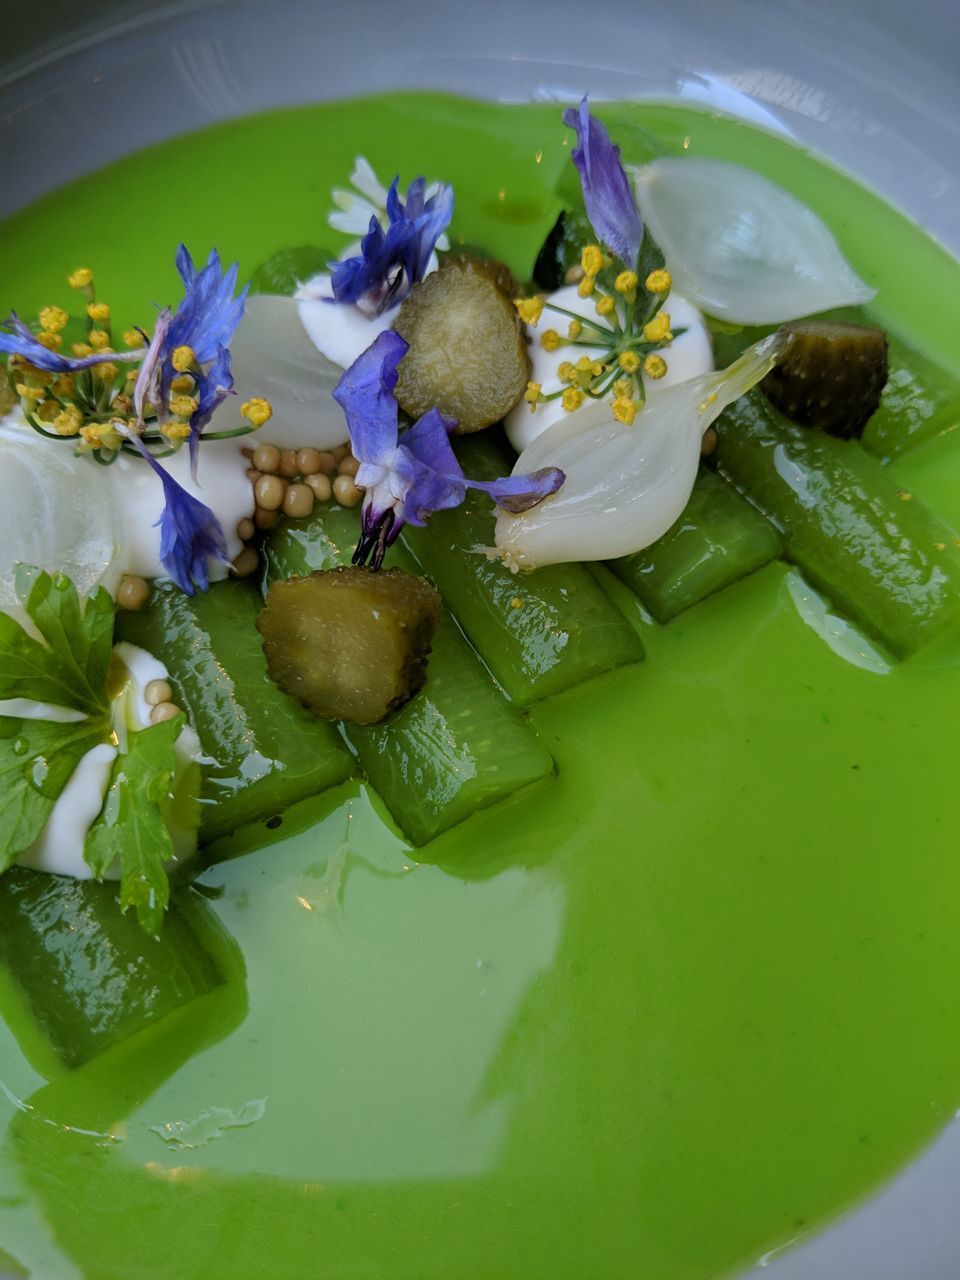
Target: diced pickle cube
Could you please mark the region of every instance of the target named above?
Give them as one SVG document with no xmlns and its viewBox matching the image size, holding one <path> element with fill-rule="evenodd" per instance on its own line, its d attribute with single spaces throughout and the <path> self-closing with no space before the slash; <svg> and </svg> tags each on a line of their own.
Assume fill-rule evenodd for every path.
<svg viewBox="0 0 960 1280">
<path fill-rule="evenodd" d="M 400 365 L 395 395 L 404 411 L 416 419 L 433 407 L 457 421 L 459 433 L 475 432 L 500 420 L 516 405 L 525 390 L 531 369 L 522 325 L 513 302 L 513 279 L 495 264 L 465 257 L 449 260 L 412 290 L 402 305 L 394 326 L 410 347 Z"/>
<path fill-rule="evenodd" d="M 842 438 L 860 437 L 867 421 L 877 409 L 888 374 L 888 342 L 883 330 L 858 325 L 823 321 L 802 321 L 782 325 L 780 331 L 790 339 L 783 357 L 761 384 L 762 390 L 779 411 L 801 425 L 813 427 Z"/>
<path fill-rule="evenodd" d="M 320 717 L 375 724 L 408 701 L 425 683 L 429 651 L 441 610 L 440 596 L 426 580 L 397 568 L 376 572 L 367 568 L 341 567 L 273 583 L 257 621 L 271 679 Z"/>
</svg>

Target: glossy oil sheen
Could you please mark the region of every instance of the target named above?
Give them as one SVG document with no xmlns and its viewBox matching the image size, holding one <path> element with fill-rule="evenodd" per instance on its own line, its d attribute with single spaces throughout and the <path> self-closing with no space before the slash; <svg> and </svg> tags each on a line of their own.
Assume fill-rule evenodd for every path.
<svg viewBox="0 0 960 1280">
<path fill-rule="evenodd" d="M 792 575 L 776 562 L 658 628 L 611 582 L 645 644 L 647 659 L 533 707 L 531 719 L 558 765 L 558 775 L 445 833 L 415 862 L 375 800 L 354 782 L 291 810 L 279 830 L 253 829 L 214 850 L 235 858 L 206 872 L 216 912 L 241 949 L 248 973 L 205 997 L 149 1031 L 72 1074 L 47 1066 L 48 1084 L 17 1046 L 34 1034 L 10 1001 L 11 1029 L 1 1029 L 0 1247 L 45 1280 L 317 1276 L 353 1280 L 706 1280 L 799 1236 L 876 1185 L 952 1117 L 960 1097 L 960 809 L 955 750 L 960 669 L 946 644 L 881 674 L 843 659 L 798 612 Z M 254 265 L 282 245 L 325 241 L 328 194 L 363 150 L 381 173 L 448 178 L 457 188 L 455 235 L 487 246 L 523 273 L 559 208 L 552 190 L 569 157 L 556 106 L 495 106 L 411 95 L 240 121 L 126 161 L 15 218 L 0 239 L 4 299 L 24 311 L 64 298 L 64 271 L 90 261 L 124 325 L 145 300 L 176 296 L 171 250 L 178 238 Z M 881 286 L 878 311 L 935 358 L 950 358 L 960 268 L 914 228 L 847 179 L 774 139 L 724 120 L 665 107 L 633 106 L 604 112 L 631 159 L 656 135 L 665 149 L 747 162 L 801 195 L 831 223 L 858 273 Z M 893 474 L 955 526 L 960 516 L 960 442 L 951 435 L 900 458 Z"/>
</svg>

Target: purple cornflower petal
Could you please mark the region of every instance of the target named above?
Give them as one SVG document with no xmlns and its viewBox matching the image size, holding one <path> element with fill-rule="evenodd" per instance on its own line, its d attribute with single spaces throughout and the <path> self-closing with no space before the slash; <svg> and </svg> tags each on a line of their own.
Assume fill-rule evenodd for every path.
<svg viewBox="0 0 960 1280">
<path fill-rule="evenodd" d="M 233 392 L 234 379 L 232 375 L 230 352 L 225 346 L 219 346 L 215 357 L 207 372 L 195 374 L 198 405 L 190 420 L 191 434 L 189 440 L 192 477 L 196 480 L 200 438 L 216 410 Z"/>
<path fill-rule="evenodd" d="M 402 435 L 399 431 L 399 408 L 394 395 L 400 362 L 408 349 L 407 343 L 393 331 L 383 331 L 343 375 L 333 393 L 346 416 L 353 452 L 361 463 L 355 483 L 366 491 L 362 511 L 362 531 L 353 562 L 379 568 L 386 551 L 405 524 L 422 526 L 431 513 L 461 505 L 469 488 L 481 489 L 510 511 L 524 511 L 558 489 L 565 479 L 563 472 L 551 467 L 527 476 L 511 476 L 492 481 L 473 481 L 465 476 L 450 444 L 450 434 L 458 424 L 433 407 Z"/>
<path fill-rule="evenodd" d="M 143 426 L 145 405 L 149 399 L 159 408 L 160 398 L 160 366 L 164 353 L 167 336 L 172 316 L 169 308 L 164 308 L 158 315 L 153 335 L 146 349 L 134 388 L 133 399 L 138 420 Z"/>
<path fill-rule="evenodd" d="M 200 365 L 214 360 L 220 347 L 228 347 L 243 313 L 247 292 L 246 287 L 234 298 L 239 266 L 235 262 L 227 271 L 223 271 L 219 254 L 215 249 L 211 251 L 206 265 L 198 272 L 186 247 L 182 243 L 178 249 L 176 264 L 185 288 L 185 295 L 171 321 L 169 339 L 170 350 L 186 345 L 193 349 Z"/>
<path fill-rule="evenodd" d="M 209 585 L 208 560 L 212 558 L 225 564 L 230 564 L 223 529 L 213 511 L 188 492 L 161 466 L 135 432 L 124 432 L 161 479 L 164 488 L 165 504 L 158 523 L 161 533 L 160 560 L 166 572 L 187 595 L 193 596 L 196 590 L 206 591 Z"/>
<path fill-rule="evenodd" d="M 332 291 L 336 302 L 358 304 L 373 314 L 379 314 L 402 301 L 412 286 L 420 281 L 426 273 L 438 239 L 449 224 L 453 210 L 453 189 L 443 185 L 428 200 L 425 196 L 426 184 L 424 178 L 417 178 L 409 186 L 405 203 L 400 199 L 396 177 L 388 192 L 386 204 L 388 226 L 385 232 L 374 216 L 362 242 L 360 254 L 332 265 Z"/>
<path fill-rule="evenodd" d="M 45 347 L 13 311 L 12 312 L 0 328 L 0 352 L 23 356 L 36 367 L 52 373 L 68 373 L 110 362 L 134 362 L 144 359 L 145 352 L 143 348 L 121 352 L 95 352 L 85 357 L 66 357 Z"/>
<path fill-rule="evenodd" d="M 620 160 L 620 150 L 611 141 L 605 126 L 589 113 L 587 98 L 583 97 L 577 109 L 569 108 L 563 114 L 563 123 L 576 131 L 578 144 L 572 151 L 572 158 L 580 175 L 587 215 L 598 237 L 630 268 L 635 267 L 643 233 L 643 224 L 627 178 Z"/>
</svg>

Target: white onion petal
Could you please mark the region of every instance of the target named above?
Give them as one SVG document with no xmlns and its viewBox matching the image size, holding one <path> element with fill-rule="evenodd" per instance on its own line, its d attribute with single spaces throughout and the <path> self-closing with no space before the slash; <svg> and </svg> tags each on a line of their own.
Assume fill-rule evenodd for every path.
<svg viewBox="0 0 960 1280">
<path fill-rule="evenodd" d="M 245 312 L 231 346 L 232 366 L 237 394 L 234 403 L 238 425 L 240 404 L 253 397 L 264 397 L 270 402 L 274 414 L 252 439 L 254 443 L 270 443 L 289 448 L 314 447 L 322 450 L 343 443 L 348 436 L 344 414 L 331 395 L 344 370 L 317 349 L 305 330 L 300 314 L 301 302 L 286 296 L 258 295 L 248 299 Z M 225 406 L 217 420 L 218 429 L 228 425 Z M 334 305 L 317 302 L 315 306 Z"/>
<path fill-rule="evenodd" d="M 554 563 L 615 558 L 643 549 L 665 533 L 680 517 L 690 497 L 698 467 L 702 434 L 723 410 L 761 379 L 776 362 L 785 340 L 773 334 L 752 347 L 728 369 L 694 378 L 668 389 L 641 412 L 630 426 L 612 420 L 609 405 L 601 403 L 576 411 L 541 435 L 519 456 L 513 473 L 529 473 L 547 465 L 561 467 L 567 478 L 559 491 L 528 511 L 515 515 L 498 510 L 494 542 L 501 558 L 512 570 L 530 569 Z"/>
<path fill-rule="evenodd" d="M 751 170 L 721 160 L 694 158 L 661 158 L 642 168 L 628 166 L 636 197 L 648 228 L 662 250 L 677 289 L 710 315 L 739 324 L 777 323 L 835 307 L 866 302 L 876 293 L 852 271 L 827 227 L 814 212 L 788 192 Z"/>
</svg>

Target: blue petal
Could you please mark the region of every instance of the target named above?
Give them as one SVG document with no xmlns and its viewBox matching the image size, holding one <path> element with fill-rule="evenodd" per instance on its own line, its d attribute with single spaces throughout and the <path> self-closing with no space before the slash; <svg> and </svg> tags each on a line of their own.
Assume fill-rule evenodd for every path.
<svg viewBox="0 0 960 1280">
<path fill-rule="evenodd" d="M 230 352 L 226 347 L 220 346 L 213 362 L 208 371 L 197 376 L 197 393 L 198 405 L 190 420 L 191 433 L 189 442 L 192 474 L 196 477 L 200 437 L 217 409 L 232 392 L 234 382 L 232 374 Z"/>
<path fill-rule="evenodd" d="M 212 558 L 226 564 L 230 564 L 223 529 L 211 509 L 188 493 L 157 461 L 135 433 L 129 433 L 127 438 L 131 440 L 161 479 L 164 488 L 165 504 L 158 523 L 161 533 L 160 560 L 166 572 L 187 595 L 193 595 L 197 589 L 205 592 L 209 585 L 208 560 Z"/>
<path fill-rule="evenodd" d="M 229 345 L 243 312 L 247 289 L 234 298 L 239 266 L 235 263 L 224 273 L 217 250 L 212 250 L 206 266 L 197 272 L 186 248 L 181 244 L 177 256 L 177 267 L 185 285 L 185 295 L 171 322 L 169 337 L 170 350 L 185 345 L 194 349 L 198 363 L 207 363 L 215 358 L 218 347 Z"/>
<path fill-rule="evenodd" d="M 467 486 L 487 493 L 497 505 L 514 514 L 528 510 L 558 490 L 565 481 L 565 473 L 557 467 L 546 467 L 532 473 L 513 475 L 487 482 L 466 479 Z"/>
<path fill-rule="evenodd" d="M 579 172 L 587 214 L 598 237 L 629 267 L 635 267 L 643 232 L 643 224 L 621 162 L 619 148 L 613 145 L 603 124 L 589 113 L 586 96 L 577 109 L 570 108 L 563 113 L 563 123 L 577 131 L 578 146 L 572 150 L 572 158 Z"/>
<path fill-rule="evenodd" d="M 384 455 L 396 448 L 399 423 L 399 409 L 393 393 L 398 379 L 398 367 L 409 346 L 400 335 L 389 329 L 381 333 L 345 372 L 332 393 L 345 415 L 354 456 L 362 463 L 379 464 Z"/>
<path fill-rule="evenodd" d="M 436 408 L 432 408 L 419 419 L 417 423 L 404 433 L 400 441 L 401 446 L 411 452 L 418 461 L 447 476 L 462 477 L 462 470 L 450 443 L 449 436 L 457 424 L 456 420 L 446 417 Z"/>
<path fill-rule="evenodd" d="M 124 352 L 96 352 L 86 357 L 66 357 L 45 347 L 13 311 L 3 325 L 13 332 L 6 332 L 0 326 L 0 352 L 21 355 L 38 368 L 55 373 L 72 372 L 109 362 L 135 362 L 144 359 L 145 352 L 143 348 Z"/>
</svg>

